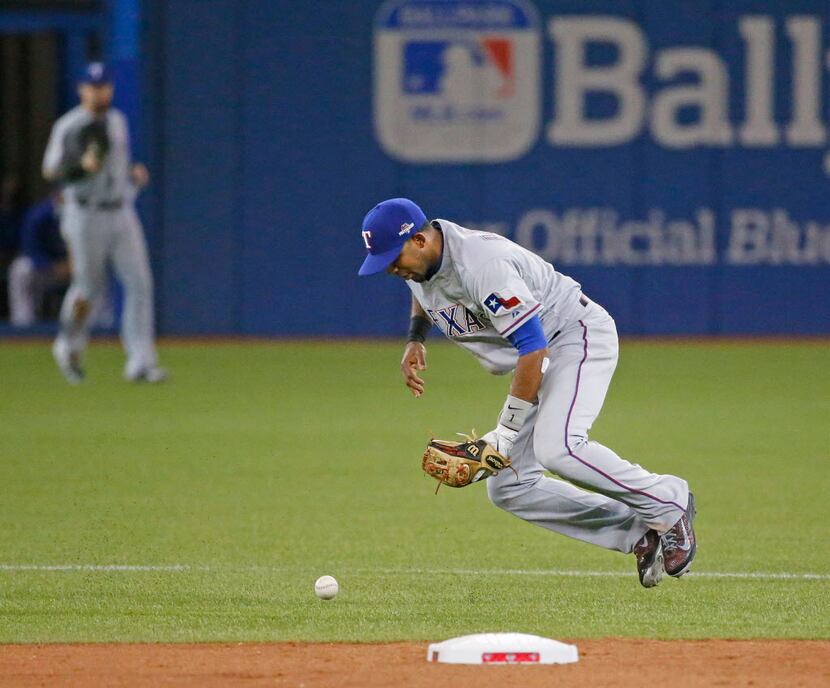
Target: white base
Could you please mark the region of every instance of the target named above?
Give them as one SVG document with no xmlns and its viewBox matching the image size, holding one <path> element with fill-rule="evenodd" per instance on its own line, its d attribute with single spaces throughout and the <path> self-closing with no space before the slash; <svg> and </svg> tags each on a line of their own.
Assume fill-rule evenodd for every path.
<svg viewBox="0 0 830 688">
<path fill-rule="evenodd" d="M 481 633 L 454 638 L 443 642 L 429 644 L 427 661 L 455 664 L 561 664 L 578 662 L 578 647 L 554 640 L 533 635 L 518 633 Z"/>
</svg>

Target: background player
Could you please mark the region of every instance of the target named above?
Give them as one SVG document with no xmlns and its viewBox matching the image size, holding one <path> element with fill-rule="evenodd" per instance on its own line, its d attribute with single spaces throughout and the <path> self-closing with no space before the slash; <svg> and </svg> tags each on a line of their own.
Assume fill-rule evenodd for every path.
<svg viewBox="0 0 830 688">
<path fill-rule="evenodd" d="M 77 383 L 83 379 L 82 359 L 88 342 L 91 305 L 106 287 L 108 265 L 112 267 L 125 292 L 121 331 L 127 359 L 123 374 L 128 381 L 161 382 L 167 377 L 165 371 L 158 366 L 154 337 L 153 284 L 143 232 L 134 207 L 136 192 L 148 182 L 148 172 L 142 164 L 131 164 L 128 124 L 123 113 L 111 107 L 113 92 L 112 80 L 106 66 L 96 62 L 88 66 L 79 86 L 80 104 L 61 117 L 53 127 L 43 162 L 43 172 L 46 179 L 63 183 L 65 204 L 61 227 L 72 260 L 72 281 L 61 310 L 61 329 L 53 347 L 53 356 L 68 382 Z M 84 136 L 89 131 L 104 132 L 103 136 Z"/>
<path fill-rule="evenodd" d="M 472 352 L 486 369 L 497 375 L 516 370 L 497 427 L 483 438 L 512 459 L 517 475 L 507 470 L 488 480 L 488 493 L 494 504 L 536 525 L 623 553 L 635 552 L 641 585 L 649 588 L 660 582 L 663 571 L 678 578 L 689 570 L 697 548 L 692 523 L 696 509 L 685 479 L 651 473 L 587 438 L 602 405 L 618 359 L 618 342 L 615 324 L 607 312 L 582 294 L 580 285 L 528 250 L 496 234 L 469 230 L 446 220 L 427 221 L 421 209 L 409 199 L 390 199 L 374 207 L 364 218 L 362 234 L 368 254 L 358 274 L 367 275 L 383 271 L 405 279 L 413 295 L 410 331 L 401 366 L 406 383 L 416 397 L 424 393 L 424 382 L 418 373 L 426 368 L 425 335 L 434 323 L 448 338 Z M 543 476 L 545 469 L 567 479 L 570 483 Z"/>
<path fill-rule="evenodd" d="M 69 279 L 69 267 L 65 243 L 60 233 L 60 193 L 53 193 L 28 210 L 22 222 L 20 244 L 21 253 L 9 266 L 8 289 L 11 324 L 18 327 L 30 327 L 36 320 L 38 306 L 46 289 L 60 285 L 65 286 Z"/>
</svg>

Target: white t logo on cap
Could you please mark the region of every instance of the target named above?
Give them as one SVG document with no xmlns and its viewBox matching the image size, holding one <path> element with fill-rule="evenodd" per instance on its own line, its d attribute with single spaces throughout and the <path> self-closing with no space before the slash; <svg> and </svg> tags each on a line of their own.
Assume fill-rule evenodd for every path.
<svg viewBox="0 0 830 688">
<path fill-rule="evenodd" d="M 361 233 L 364 240 L 365 245 L 368 250 L 371 250 L 371 246 L 369 242 L 369 240 L 371 236 L 371 231 L 362 231 Z"/>
</svg>

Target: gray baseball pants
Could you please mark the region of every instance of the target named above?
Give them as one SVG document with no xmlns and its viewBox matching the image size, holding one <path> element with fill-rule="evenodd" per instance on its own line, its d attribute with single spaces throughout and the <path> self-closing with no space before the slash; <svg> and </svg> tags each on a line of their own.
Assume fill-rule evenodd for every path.
<svg viewBox="0 0 830 688">
<path fill-rule="evenodd" d="M 531 523 L 609 549 L 629 553 L 650 527 L 663 534 L 681 517 L 688 502 L 688 483 L 679 477 L 652 473 L 622 458 L 606 447 L 588 439 L 588 433 L 602 406 L 618 359 L 618 339 L 614 320 L 601 306 L 589 301 L 579 320 L 560 333 L 549 345 L 549 367 L 543 378 L 538 405 L 531 410 L 510 455 L 519 478 L 507 469 L 487 481 L 489 497 L 494 504 Z M 545 469 L 569 482 L 544 476 Z"/>
<path fill-rule="evenodd" d="M 132 205 L 128 204 L 116 210 L 103 210 L 85 207 L 69 202 L 62 213 L 61 230 L 70 252 L 72 263 L 72 282 L 63 302 L 61 312 L 61 328 L 56 345 L 70 352 L 82 354 L 88 344 L 91 306 L 106 288 L 107 268 L 111 266 L 124 289 L 124 301 L 121 326 L 121 340 L 127 356 L 124 374 L 128 377 L 143 369 L 158 365 L 154 339 L 153 283 L 145 240 L 140 222 Z"/>
</svg>

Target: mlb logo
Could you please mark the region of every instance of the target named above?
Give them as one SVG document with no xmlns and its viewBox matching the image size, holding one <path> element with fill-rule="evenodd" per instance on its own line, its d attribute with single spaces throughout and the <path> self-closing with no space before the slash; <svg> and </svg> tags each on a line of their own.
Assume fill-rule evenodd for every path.
<svg viewBox="0 0 830 688">
<path fill-rule="evenodd" d="M 476 41 L 413 41 L 404 45 L 404 64 L 402 89 L 405 93 L 415 95 L 444 95 L 449 98 L 457 97 L 462 92 L 480 84 L 484 86 L 480 93 L 483 100 L 491 98 L 504 99 L 514 94 L 514 71 L 513 44 L 509 39 L 501 37 L 491 37 Z"/>
<path fill-rule="evenodd" d="M 393 0 L 382 7 L 376 21 L 374 103 L 375 130 L 380 144 L 389 155 L 410 162 L 436 163 L 502 162 L 522 157 L 536 140 L 540 123 L 540 39 L 536 11 L 522 0 L 444 0 Z"/>
</svg>

